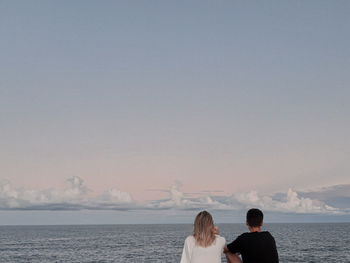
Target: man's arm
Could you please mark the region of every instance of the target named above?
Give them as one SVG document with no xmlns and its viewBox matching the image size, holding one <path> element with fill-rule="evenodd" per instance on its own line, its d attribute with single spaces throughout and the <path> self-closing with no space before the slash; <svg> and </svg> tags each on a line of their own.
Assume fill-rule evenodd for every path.
<svg viewBox="0 0 350 263">
<path fill-rule="evenodd" d="M 224 248 L 223 253 L 228 254 L 226 253 L 231 253 L 232 254 L 229 250 L 227 246 L 225 244 Z M 235 255 L 239 256 L 241 254 L 238 252 L 233 254 L 235 254 Z"/>
<path fill-rule="evenodd" d="M 242 263 L 241 259 L 237 256 L 240 255 L 241 249 L 241 245 L 242 239 L 241 241 L 241 236 L 239 236 L 233 241 L 231 243 L 224 247 L 224 251 L 228 263 Z"/>
<path fill-rule="evenodd" d="M 224 252 L 226 257 L 227 263 L 242 263 L 241 259 L 238 257 L 239 253 L 233 254 L 228 250 L 227 246 L 224 247 Z"/>
<path fill-rule="evenodd" d="M 229 252 L 228 247 L 227 249 L 227 245 L 224 246 L 224 251 L 223 251 L 225 254 Z"/>
<path fill-rule="evenodd" d="M 275 240 L 273 237 L 273 253 L 272 251 L 273 255 L 272 262 L 275 263 L 279 263 L 279 259 L 276 245 Z"/>
<path fill-rule="evenodd" d="M 226 246 L 226 247 L 229 252 L 233 254 L 240 253 L 241 253 L 241 250 L 242 240 L 241 236 L 238 236 L 236 239 Z"/>
</svg>

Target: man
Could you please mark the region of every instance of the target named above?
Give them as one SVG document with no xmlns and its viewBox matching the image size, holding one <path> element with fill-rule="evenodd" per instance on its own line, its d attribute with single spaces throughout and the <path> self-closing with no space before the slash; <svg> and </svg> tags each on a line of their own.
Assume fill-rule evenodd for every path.
<svg viewBox="0 0 350 263">
<path fill-rule="evenodd" d="M 230 263 L 238 263 L 243 261 L 236 255 L 241 254 L 244 263 L 279 263 L 278 254 L 274 238 L 269 232 L 265 231 L 261 231 L 261 227 L 263 224 L 263 213 L 258 209 L 250 209 L 247 213 L 246 220 L 246 224 L 251 232 L 242 234 L 235 240 L 224 248 L 224 253 L 226 254 L 227 262 Z"/>
</svg>

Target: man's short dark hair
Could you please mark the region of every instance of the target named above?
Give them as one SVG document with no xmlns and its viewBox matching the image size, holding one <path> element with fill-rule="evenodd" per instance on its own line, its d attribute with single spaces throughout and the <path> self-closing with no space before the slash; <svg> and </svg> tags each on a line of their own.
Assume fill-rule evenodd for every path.
<svg viewBox="0 0 350 263">
<path fill-rule="evenodd" d="M 255 208 L 251 208 L 253 209 L 248 210 L 246 217 L 247 222 L 250 227 L 254 227 L 261 226 L 261 225 L 263 221 L 263 212 L 260 210 Z"/>
</svg>

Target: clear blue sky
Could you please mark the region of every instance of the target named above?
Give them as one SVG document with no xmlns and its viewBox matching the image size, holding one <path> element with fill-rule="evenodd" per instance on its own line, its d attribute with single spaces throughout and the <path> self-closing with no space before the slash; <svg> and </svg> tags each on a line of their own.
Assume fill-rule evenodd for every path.
<svg viewBox="0 0 350 263">
<path fill-rule="evenodd" d="M 190 194 L 206 191 L 216 191 L 226 196 L 239 192 L 257 191 L 267 195 L 292 189 L 303 191 L 332 185 L 349 183 L 350 85 L 350 1 L 5 1 L 0 2 L 0 179 L 10 181 L 14 188 L 39 189 L 60 188 L 65 180 L 74 176 L 81 178 L 90 190 L 97 194 L 112 187 L 129 194 L 138 202 L 167 199 L 167 191 L 176 180 L 182 182 L 182 191 Z"/>
</svg>

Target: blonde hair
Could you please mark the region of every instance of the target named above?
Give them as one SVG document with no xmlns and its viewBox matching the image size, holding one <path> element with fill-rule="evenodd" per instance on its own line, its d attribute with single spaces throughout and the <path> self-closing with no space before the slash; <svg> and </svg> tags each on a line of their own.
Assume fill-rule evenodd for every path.
<svg viewBox="0 0 350 263">
<path fill-rule="evenodd" d="M 207 247 L 213 244 L 216 238 L 215 236 L 213 219 L 210 213 L 206 211 L 201 211 L 196 217 L 194 223 L 194 228 L 193 235 L 195 239 L 197 244 L 202 247 Z"/>
</svg>

